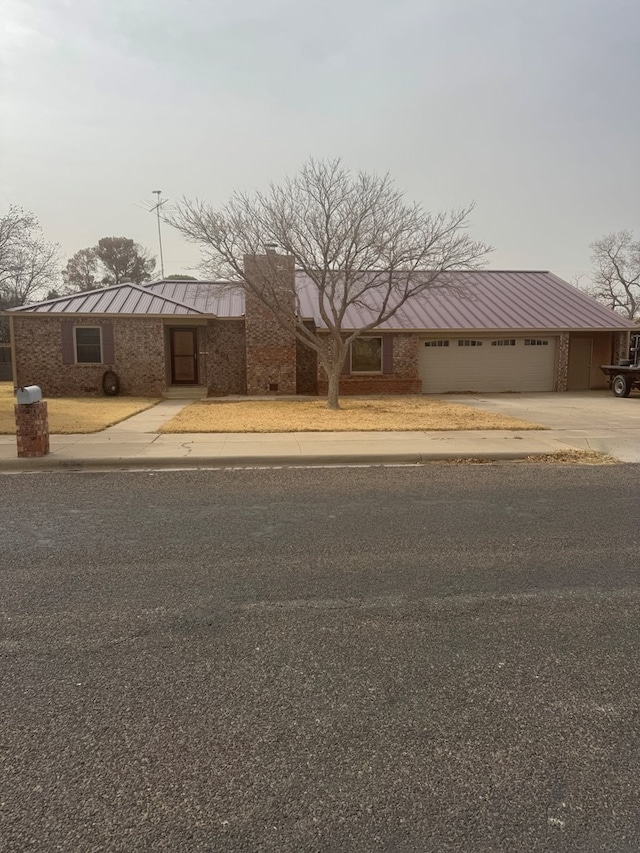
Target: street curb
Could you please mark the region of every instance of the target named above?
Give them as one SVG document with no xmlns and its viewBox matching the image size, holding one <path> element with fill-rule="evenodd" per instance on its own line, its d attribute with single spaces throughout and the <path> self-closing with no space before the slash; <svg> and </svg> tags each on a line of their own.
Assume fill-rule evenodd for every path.
<svg viewBox="0 0 640 853">
<path fill-rule="evenodd" d="M 547 450 L 536 451 L 500 451 L 488 453 L 468 452 L 386 453 L 316 454 L 294 455 L 296 454 L 211 457 L 190 455 L 186 456 L 64 459 L 48 457 L 33 459 L 0 459 L 0 473 L 48 471 L 84 471 L 190 469 L 254 468 L 259 467 L 355 465 L 388 465 L 392 464 L 419 465 L 435 462 L 445 462 L 479 460 L 484 462 L 499 461 L 510 461 L 540 456 L 547 456 L 551 451 Z"/>
</svg>

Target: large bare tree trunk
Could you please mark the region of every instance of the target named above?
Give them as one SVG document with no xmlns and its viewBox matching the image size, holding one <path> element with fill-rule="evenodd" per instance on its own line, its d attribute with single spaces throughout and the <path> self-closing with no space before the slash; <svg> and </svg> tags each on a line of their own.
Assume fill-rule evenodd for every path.
<svg viewBox="0 0 640 853">
<path fill-rule="evenodd" d="M 332 365 L 331 369 L 327 371 L 328 377 L 328 385 L 327 408 L 333 410 L 340 410 L 339 399 L 339 382 L 341 371 L 341 364 L 336 365 Z"/>
</svg>

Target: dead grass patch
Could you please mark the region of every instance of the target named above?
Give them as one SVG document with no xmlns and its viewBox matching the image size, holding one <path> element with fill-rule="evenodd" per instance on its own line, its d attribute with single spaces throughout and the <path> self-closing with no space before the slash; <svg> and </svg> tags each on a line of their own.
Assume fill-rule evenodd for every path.
<svg viewBox="0 0 640 853">
<path fill-rule="evenodd" d="M 544 462 L 570 464 L 605 465 L 606 464 L 618 464 L 618 460 L 607 454 L 596 451 L 575 449 L 575 450 L 558 451 L 543 455 L 527 457 L 524 461 L 529 462 Z"/>
<path fill-rule="evenodd" d="M 591 465 L 600 465 L 619 464 L 618 460 L 607 454 L 596 451 L 577 450 L 556 451 L 544 454 L 533 454 L 520 459 L 506 460 L 496 460 L 489 457 L 483 458 L 460 458 L 443 461 L 443 464 L 464 465 L 512 465 L 536 463 L 576 464 Z"/>
<path fill-rule="evenodd" d="M 340 411 L 328 411 L 324 399 L 314 400 L 232 401 L 210 400 L 194 402 L 161 428 L 162 433 L 223 433 L 228 432 L 251 433 L 356 431 L 505 430 L 540 430 L 544 427 L 515 418 L 429 397 L 387 397 L 383 398 L 346 398 L 341 401 Z"/>
<path fill-rule="evenodd" d="M 149 408 L 157 403 L 158 399 L 129 397 L 85 397 L 81 398 L 50 398 L 46 400 L 48 411 L 49 426 L 51 434 L 77 434 L 97 432 Z M 14 411 L 15 397 L 12 383 L 0 383 L 0 435 L 15 435 L 15 420 Z"/>
</svg>

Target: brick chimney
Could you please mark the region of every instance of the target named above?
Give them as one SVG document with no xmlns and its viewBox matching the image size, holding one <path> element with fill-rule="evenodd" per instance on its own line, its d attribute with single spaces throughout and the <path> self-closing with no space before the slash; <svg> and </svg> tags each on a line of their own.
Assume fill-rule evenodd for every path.
<svg viewBox="0 0 640 853">
<path fill-rule="evenodd" d="M 296 339 L 292 332 L 287 331 L 279 324 L 271 310 L 256 297 L 245 291 L 246 366 L 248 395 L 294 395 L 296 391 Z M 291 315 L 295 316 L 295 270 L 294 257 L 287 255 L 279 255 L 274 249 L 267 249 L 265 255 L 248 255 L 244 257 L 244 273 L 263 290 L 272 304 L 276 304 L 280 311 L 291 311 Z"/>
</svg>

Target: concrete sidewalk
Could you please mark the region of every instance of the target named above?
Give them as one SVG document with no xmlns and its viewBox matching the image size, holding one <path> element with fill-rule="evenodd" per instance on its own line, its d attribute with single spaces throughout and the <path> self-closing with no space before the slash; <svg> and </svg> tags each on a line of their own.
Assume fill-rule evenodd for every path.
<svg viewBox="0 0 640 853">
<path fill-rule="evenodd" d="M 157 434 L 157 429 L 191 401 L 167 400 L 152 408 L 99 433 L 80 435 L 55 435 L 51 437 L 51 453 L 43 459 L 17 459 L 15 436 L 0 436 L 0 471 L 16 471 L 70 469 L 106 469 L 212 467 L 277 465 L 377 464 L 392 463 L 418 464 L 430 461 L 457 459 L 515 459 L 573 449 L 577 446 L 555 431 L 459 431 L 266 433 Z"/>
</svg>

